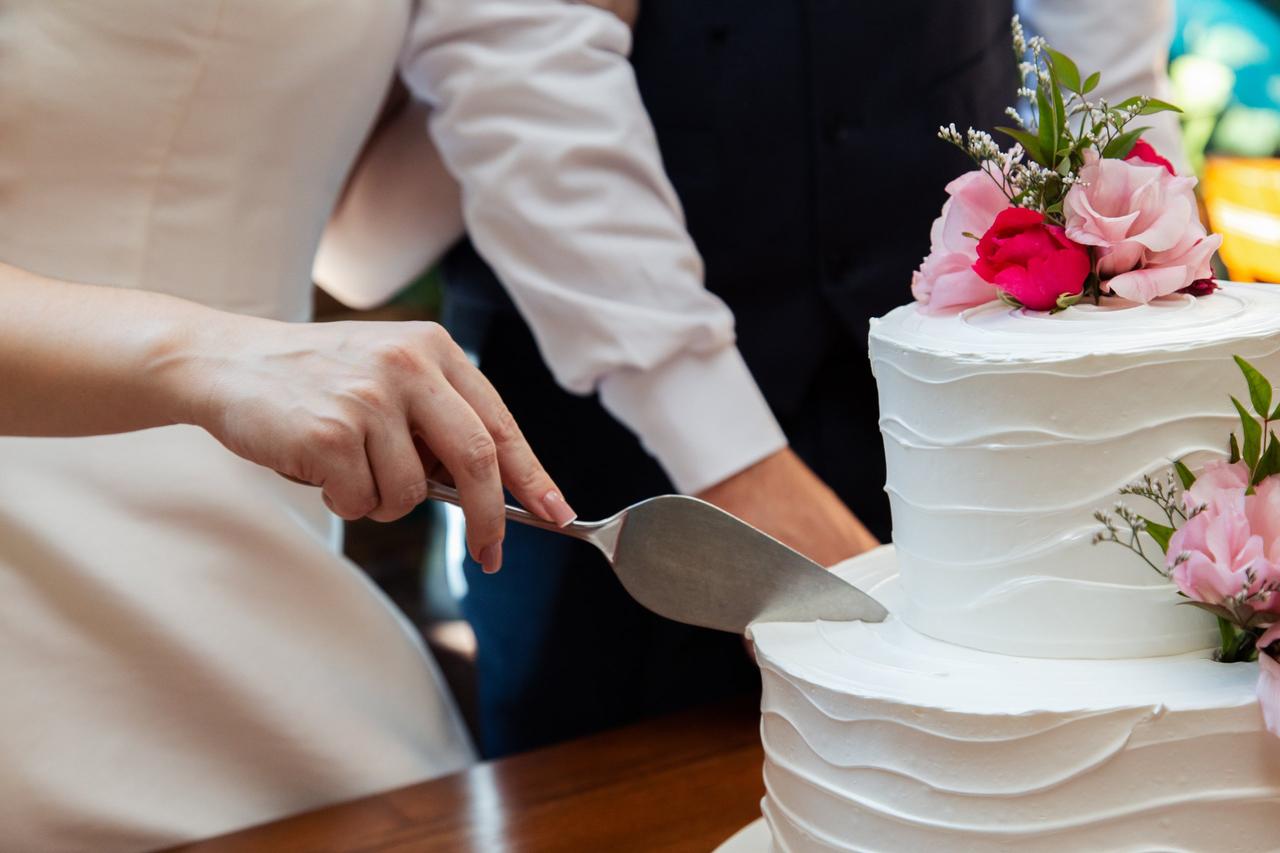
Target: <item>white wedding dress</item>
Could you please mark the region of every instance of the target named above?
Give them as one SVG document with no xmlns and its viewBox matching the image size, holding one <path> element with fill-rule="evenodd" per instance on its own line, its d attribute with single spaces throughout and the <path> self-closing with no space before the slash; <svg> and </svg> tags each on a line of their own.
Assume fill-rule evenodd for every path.
<svg viewBox="0 0 1280 853">
<path fill-rule="evenodd" d="M 117 436 L 69 439 L 0 438 L 0 849 L 29 851 L 138 850 L 204 836 L 453 771 L 472 760 L 470 746 L 433 663 L 411 627 L 355 567 L 335 553 L 337 525 L 312 491 L 237 458 L 197 428 L 170 427 Z M 381 103 L 412 11 L 410 0 L 123 0 L 112 2 L 0 0 L 0 260 L 64 279 L 171 293 L 232 311 L 298 322 L 309 318 L 311 261 L 326 217 Z"/>
</svg>

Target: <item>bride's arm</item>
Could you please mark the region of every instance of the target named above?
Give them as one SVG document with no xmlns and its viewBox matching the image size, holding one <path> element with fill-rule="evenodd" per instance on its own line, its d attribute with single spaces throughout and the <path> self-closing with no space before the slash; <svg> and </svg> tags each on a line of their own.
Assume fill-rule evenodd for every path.
<svg viewBox="0 0 1280 853">
<path fill-rule="evenodd" d="M 0 265 L 0 435 L 67 436 L 124 432 L 172 422 L 174 403 L 168 389 L 156 381 L 165 350 L 170 347 L 177 328 L 198 326 L 203 308 L 159 294 L 72 284 L 39 276 L 8 265 Z"/>
<path fill-rule="evenodd" d="M 371 136 L 326 227 L 311 272 L 316 283 L 347 306 L 364 309 L 384 303 L 441 257 L 463 234 L 460 190 L 424 129 L 428 112 L 425 103 L 407 98 L 395 107 Z"/>
<path fill-rule="evenodd" d="M 441 328 L 431 323 L 363 323 L 293 324 L 226 313 L 166 295 L 56 281 L 0 263 L 0 435 L 65 436 L 112 433 L 178 423 L 199 425 L 237 454 L 291 478 L 322 487 L 327 505 L 344 518 L 396 519 L 425 498 L 425 479 L 438 465 L 448 471 L 462 492 L 470 551 L 489 570 L 501 563 L 504 484 L 532 513 L 565 524 L 573 515 L 530 449 L 495 391 Z"/>
</svg>

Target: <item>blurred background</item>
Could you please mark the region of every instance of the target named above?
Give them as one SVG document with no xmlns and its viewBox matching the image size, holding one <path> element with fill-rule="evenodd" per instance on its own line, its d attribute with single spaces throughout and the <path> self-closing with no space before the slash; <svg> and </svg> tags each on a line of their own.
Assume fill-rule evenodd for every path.
<svg viewBox="0 0 1280 853">
<path fill-rule="evenodd" d="M 1235 280 L 1280 282 L 1280 0 L 1178 0 L 1176 28 L 1169 68 L 1175 102 L 1183 107 L 1184 140 L 1190 162 L 1200 177 L 1204 211 L 1211 229 L 1223 234 L 1219 275 Z M 474 733 L 474 636 L 459 615 L 457 601 L 466 592 L 461 567 L 464 548 L 460 513 L 453 508 L 428 503 L 397 523 L 358 522 L 347 526 L 346 553 L 380 585 L 420 629 L 436 655 Z M 367 312 L 351 312 L 320 291 L 316 292 L 317 315 L 322 319 L 437 319 L 442 293 L 434 271 L 422 277 L 386 307 Z"/>
<path fill-rule="evenodd" d="M 1280 0 L 1178 0 L 1176 29 L 1169 70 L 1175 102 L 1183 108 L 1184 141 L 1190 161 L 1200 176 L 1203 201 L 1210 228 L 1224 235 L 1220 258 L 1225 276 L 1240 281 L 1280 281 Z"/>
</svg>

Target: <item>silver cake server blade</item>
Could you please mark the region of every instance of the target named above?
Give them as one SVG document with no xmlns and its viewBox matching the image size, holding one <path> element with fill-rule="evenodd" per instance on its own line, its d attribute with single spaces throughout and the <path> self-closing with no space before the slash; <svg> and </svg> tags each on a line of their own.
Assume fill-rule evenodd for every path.
<svg viewBox="0 0 1280 853">
<path fill-rule="evenodd" d="M 682 623 L 742 634 L 752 623 L 794 621 L 882 621 L 888 613 L 877 600 L 787 546 L 715 506 L 690 496 L 668 495 L 642 501 L 601 522 L 574 522 L 563 529 L 519 508 L 506 506 L 506 516 L 513 521 L 575 537 L 595 545 L 607 558 L 625 589 L 636 601 L 657 614 Z M 427 498 L 459 504 L 456 490 L 431 481 Z"/>
</svg>

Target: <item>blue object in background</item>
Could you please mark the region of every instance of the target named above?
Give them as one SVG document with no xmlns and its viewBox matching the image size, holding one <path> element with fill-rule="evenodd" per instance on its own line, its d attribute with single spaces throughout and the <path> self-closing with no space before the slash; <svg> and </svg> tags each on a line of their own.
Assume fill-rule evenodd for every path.
<svg viewBox="0 0 1280 853">
<path fill-rule="evenodd" d="M 1171 48 L 1170 76 L 1174 87 L 1174 100 L 1184 108 L 1185 141 L 1192 164 L 1200 168 L 1206 151 L 1238 156 L 1267 157 L 1280 153 L 1280 2 L 1255 0 L 1178 0 L 1175 36 Z"/>
</svg>

